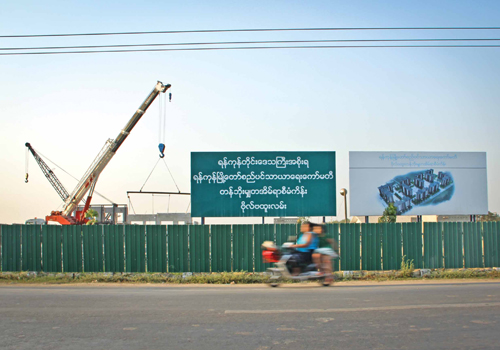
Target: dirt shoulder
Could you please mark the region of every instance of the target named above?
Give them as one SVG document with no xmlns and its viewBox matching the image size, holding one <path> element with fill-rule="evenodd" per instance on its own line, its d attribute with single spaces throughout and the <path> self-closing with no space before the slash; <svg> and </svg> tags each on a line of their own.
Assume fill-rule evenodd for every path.
<svg viewBox="0 0 500 350">
<path fill-rule="evenodd" d="M 41 282 L 32 281 L 27 283 L 12 281 L 0 281 L 0 287 L 28 287 L 32 286 L 52 288 L 53 287 L 86 287 L 90 288 L 97 287 L 118 287 L 122 288 L 133 287 L 156 288 L 204 288 L 208 287 L 213 288 L 257 288 L 268 287 L 266 283 L 237 284 L 189 283 L 151 283 L 129 282 L 108 282 L 104 283 L 94 282 L 69 282 L 65 283 Z M 335 282 L 333 287 L 377 286 L 418 285 L 433 285 L 470 284 L 487 283 L 500 284 L 500 278 L 491 278 L 493 279 L 481 278 L 476 279 L 470 278 L 466 278 L 458 279 L 414 279 L 383 281 L 343 281 Z M 301 283 L 284 283 L 281 288 L 293 288 L 299 285 L 302 287 L 317 287 L 318 284 L 313 282 L 303 282 Z"/>
</svg>

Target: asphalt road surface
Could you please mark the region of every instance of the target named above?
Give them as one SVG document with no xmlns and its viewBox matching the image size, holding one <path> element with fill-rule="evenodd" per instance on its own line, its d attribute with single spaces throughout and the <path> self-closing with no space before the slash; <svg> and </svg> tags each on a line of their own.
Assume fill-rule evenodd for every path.
<svg viewBox="0 0 500 350">
<path fill-rule="evenodd" d="M 60 286 L 8 285 L 0 286 L 0 349 L 287 349 L 500 349 L 500 282 L 458 283 L 441 284 L 341 285 L 326 288 L 313 285 L 290 285 L 278 288 L 262 286 L 119 286 L 67 285 Z"/>
</svg>

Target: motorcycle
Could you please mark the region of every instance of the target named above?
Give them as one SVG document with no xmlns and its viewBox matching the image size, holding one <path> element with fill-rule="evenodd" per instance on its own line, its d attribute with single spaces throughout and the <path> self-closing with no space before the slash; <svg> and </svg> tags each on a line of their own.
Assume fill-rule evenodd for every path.
<svg viewBox="0 0 500 350">
<path fill-rule="evenodd" d="M 281 248 L 278 248 L 273 242 L 267 241 L 262 244 L 262 257 L 264 263 L 274 263 L 276 267 L 268 268 L 266 272 L 270 275 L 270 279 L 268 283 L 271 287 L 277 287 L 281 284 L 280 282 L 287 279 L 300 281 L 315 280 L 324 286 L 330 286 L 333 281 L 333 274 L 327 273 L 320 273 L 317 268 L 316 264 L 310 262 L 306 264 L 296 261 L 294 254 L 296 250 L 290 247 L 294 244 L 289 242 L 283 244 Z M 293 274 L 299 269 L 299 274 Z"/>
</svg>

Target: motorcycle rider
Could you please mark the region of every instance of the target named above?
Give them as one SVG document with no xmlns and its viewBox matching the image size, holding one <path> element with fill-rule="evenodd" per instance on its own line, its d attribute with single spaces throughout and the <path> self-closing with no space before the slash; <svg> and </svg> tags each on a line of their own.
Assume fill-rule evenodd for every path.
<svg viewBox="0 0 500 350">
<path fill-rule="evenodd" d="M 312 252 L 318 248 L 319 240 L 317 234 L 313 232 L 313 224 L 307 221 L 303 222 L 300 229 L 302 233 L 295 244 L 289 247 L 296 250 L 292 255 L 293 259 L 292 260 L 295 264 L 293 268 L 293 274 L 298 275 L 301 269 L 299 265 L 307 265 L 312 262 Z"/>
</svg>

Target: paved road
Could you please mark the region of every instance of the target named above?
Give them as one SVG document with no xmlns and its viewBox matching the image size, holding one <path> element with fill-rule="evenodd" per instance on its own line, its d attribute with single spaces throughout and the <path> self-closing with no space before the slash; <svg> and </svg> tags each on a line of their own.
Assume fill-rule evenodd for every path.
<svg viewBox="0 0 500 350">
<path fill-rule="evenodd" d="M 480 283 L 429 284 L 421 285 L 338 285 L 328 288 L 305 285 L 293 285 L 274 289 L 263 286 L 74 286 L 32 286 L 26 285 L 0 286 L 0 348 L 7 349 L 270 349 L 500 349 L 500 282 Z"/>
</svg>

